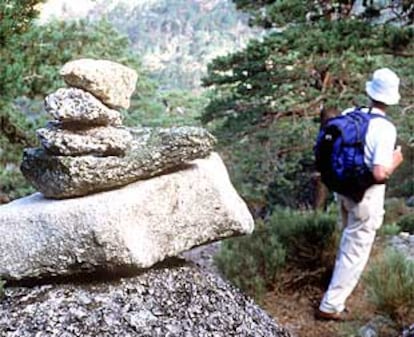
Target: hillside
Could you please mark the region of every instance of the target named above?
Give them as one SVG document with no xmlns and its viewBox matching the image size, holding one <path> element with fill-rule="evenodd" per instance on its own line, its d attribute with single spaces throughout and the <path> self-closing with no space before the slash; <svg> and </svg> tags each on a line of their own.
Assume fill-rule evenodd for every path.
<svg viewBox="0 0 414 337">
<path fill-rule="evenodd" d="M 82 2 L 82 7 L 74 1 L 64 0 L 51 0 L 44 6 L 42 20 L 55 16 L 61 19 L 73 19 L 83 17 L 93 20 L 99 20 L 105 16 L 118 30 L 128 36 L 134 49 L 141 54 L 144 66 L 148 68 L 154 78 L 159 81 L 162 89 L 196 89 L 200 87 L 200 78 L 206 73 L 206 65 L 215 57 L 243 48 L 251 38 L 259 34 L 259 30 L 254 30 L 247 26 L 247 17 L 236 10 L 234 4 L 229 0 L 162 0 L 144 1 L 140 0 L 130 1 L 121 0 L 111 1 Z"/>
</svg>

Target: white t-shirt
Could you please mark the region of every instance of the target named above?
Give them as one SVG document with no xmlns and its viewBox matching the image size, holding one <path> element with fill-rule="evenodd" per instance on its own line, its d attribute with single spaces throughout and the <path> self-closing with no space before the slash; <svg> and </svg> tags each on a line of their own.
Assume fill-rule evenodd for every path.
<svg viewBox="0 0 414 337">
<path fill-rule="evenodd" d="M 375 165 L 380 165 L 385 167 L 389 167 L 392 165 L 393 155 L 396 143 L 397 133 L 395 126 L 387 119 L 379 117 L 371 119 L 368 128 L 365 141 L 365 162 L 370 169 Z M 383 111 L 377 108 L 372 108 L 370 113 L 385 115 Z M 341 112 L 344 114 L 348 113 L 354 110 L 354 107 Z M 362 108 L 361 111 L 368 113 L 369 108 Z"/>
</svg>

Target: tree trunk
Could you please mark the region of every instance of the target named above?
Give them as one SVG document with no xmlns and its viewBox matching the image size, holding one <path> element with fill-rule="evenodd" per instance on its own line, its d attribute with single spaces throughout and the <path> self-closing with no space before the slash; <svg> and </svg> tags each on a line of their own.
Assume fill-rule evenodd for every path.
<svg viewBox="0 0 414 337">
<path fill-rule="evenodd" d="M 326 203 L 329 195 L 329 191 L 323 183 L 319 172 L 315 172 L 314 178 L 315 194 L 313 205 L 314 210 L 322 209 L 322 210 L 326 207 Z M 321 129 L 328 119 L 334 117 L 339 113 L 334 109 L 326 109 L 322 104 L 320 111 L 320 127 Z"/>
</svg>

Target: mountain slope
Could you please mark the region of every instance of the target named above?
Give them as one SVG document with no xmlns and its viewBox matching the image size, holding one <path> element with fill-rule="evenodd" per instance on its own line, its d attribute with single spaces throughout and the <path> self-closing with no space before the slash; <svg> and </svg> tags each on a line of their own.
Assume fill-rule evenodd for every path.
<svg viewBox="0 0 414 337">
<path fill-rule="evenodd" d="M 251 29 L 247 24 L 247 18 L 241 13 L 236 10 L 234 4 L 229 0 L 159 0 L 145 1 L 141 0 L 129 1 L 124 0 L 112 1 L 97 0 L 92 7 L 88 2 L 84 4 L 88 10 L 86 14 L 80 11 L 73 1 L 65 0 L 51 0 L 45 6 L 43 12 L 43 21 L 46 13 L 51 11 L 50 7 L 55 3 L 54 11 L 56 17 L 66 19 L 75 19 L 84 16 L 91 20 L 98 20 L 105 17 L 121 32 L 127 35 L 131 41 L 133 48 L 141 54 L 144 64 L 161 84 L 161 88 L 168 89 L 197 89 L 200 85 L 200 79 L 205 73 L 207 63 L 217 56 L 226 54 L 244 47 L 249 39 L 259 34 L 258 30 Z"/>
</svg>

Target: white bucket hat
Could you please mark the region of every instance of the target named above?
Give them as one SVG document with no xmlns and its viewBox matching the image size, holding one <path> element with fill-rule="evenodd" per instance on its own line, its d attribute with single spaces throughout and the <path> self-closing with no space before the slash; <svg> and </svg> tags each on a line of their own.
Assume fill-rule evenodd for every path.
<svg viewBox="0 0 414 337">
<path fill-rule="evenodd" d="M 398 104 L 400 99 L 399 88 L 400 79 L 393 71 L 387 68 L 382 68 L 377 70 L 373 73 L 373 77 L 371 81 L 366 81 L 366 92 L 373 100 L 381 102 L 387 105 L 393 105 Z"/>
</svg>

